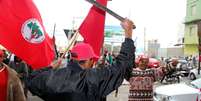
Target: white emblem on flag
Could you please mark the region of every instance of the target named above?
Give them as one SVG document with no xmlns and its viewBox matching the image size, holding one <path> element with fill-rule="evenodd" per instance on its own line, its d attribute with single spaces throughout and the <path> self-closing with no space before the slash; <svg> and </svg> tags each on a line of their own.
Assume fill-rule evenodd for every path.
<svg viewBox="0 0 201 101">
<path fill-rule="evenodd" d="M 30 19 L 29 19 L 26 21 L 25 22 L 22 26 L 21 32 L 23 37 L 24 37 L 25 40 L 31 43 L 39 43 L 43 42 L 43 41 L 45 38 L 44 31 L 40 23 L 37 19 L 32 18 Z"/>
</svg>

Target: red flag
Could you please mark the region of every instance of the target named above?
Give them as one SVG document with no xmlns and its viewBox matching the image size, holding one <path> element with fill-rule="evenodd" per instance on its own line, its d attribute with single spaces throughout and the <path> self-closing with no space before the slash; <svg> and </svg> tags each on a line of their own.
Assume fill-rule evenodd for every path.
<svg viewBox="0 0 201 101">
<path fill-rule="evenodd" d="M 103 11 L 100 9 L 94 6 L 93 5 L 89 12 L 87 16 L 81 25 L 79 29 L 80 34 L 83 36 L 84 40 L 85 43 L 89 43 L 92 47 L 96 55 L 100 56 L 100 51 L 103 44 L 104 38 L 104 33 L 105 17 L 105 11 Z M 105 6 L 107 5 L 107 0 L 98 0 L 96 1 Z"/>
<path fill-rule="evenodd" d="M 42 67 L 48 66 L 53 60 L 54 58 L 54 46 L 52 41 L 49 37 L 45 31 L 42 21 L 41 17 L 38 10 L 32 0 L 0 0 L 0 13 L 1 11 L 0 18 L 0 44 L 1 44 L 10 51 L 25 61 L 25 62 L 33 67 L 33 69 L 38 69 Z"/>
</svg>

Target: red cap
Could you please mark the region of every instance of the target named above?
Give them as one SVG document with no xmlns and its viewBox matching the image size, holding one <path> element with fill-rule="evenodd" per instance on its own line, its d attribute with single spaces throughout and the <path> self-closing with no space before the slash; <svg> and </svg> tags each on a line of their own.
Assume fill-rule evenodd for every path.
<svg viewBox="0 0 201 101">
<path fill-rule="evenodd" d="M 71 53 L 76 55 L 75 59 L 76 58 L 78 60 L 87 60 L 92 58 L 96 60 L 100 57 L 98 56 L 94 53 L 94 52 L 92 48 L 89 44 L 85 43 L 79 43 L 77 44 L 72 48 Z"/>
</svg>

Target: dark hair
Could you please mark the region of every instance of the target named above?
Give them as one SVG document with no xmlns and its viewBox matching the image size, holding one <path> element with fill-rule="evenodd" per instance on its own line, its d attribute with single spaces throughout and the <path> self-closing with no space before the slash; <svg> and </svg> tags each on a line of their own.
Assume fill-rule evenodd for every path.
<svg viewBox="0 0 201 101">
<path fill-rule="evenodd" d="M 72 59 L 69 60 L 72 62 L 77 63 L 82 65 L 83 64 L 87 61 L 86 60 L 82 60 L 80 61 Z"/>
<path fill-rule="evenodd" d="M 87 60 L 76 60 L 72 59 L 69 61 L 72 61 L 81 65 L 85 63 L 86 63 Z M 92 60 L 93 60 L 93 58 L 89 59 Z"/>
<path fill-rule="evenodd" d="M 73 52 L 70 53 L 71 57 L 77 58 L 78 57 L 77 53 L 71 53 Z"/>
<path fill-rule="evenodd" d="M 85 60 L 81 60 L 77 62 L 82 65 L 83 64 L 87 61 Z"/>
<path fill-rule="evenodd" d="M 14 57 L 14 62 L 21 62 L 22 61 L 19 57 L 15 56 Z"/>
</svg>

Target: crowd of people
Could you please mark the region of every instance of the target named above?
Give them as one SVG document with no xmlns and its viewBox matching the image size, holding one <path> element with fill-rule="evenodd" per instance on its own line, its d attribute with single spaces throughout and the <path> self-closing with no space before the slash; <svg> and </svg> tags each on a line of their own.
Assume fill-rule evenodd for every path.
<svg viewBox="0 0 201 101">
<path fill-rule="evenodd" d="M 26 101 L 27 95 L 28 90 L 34 95 L 38 96 L 45 101 L 106 101 L 106 96 L 113 91 L 118 89 L 122 83 L 125 78 L 130 84 L 129 93 L 128 97 L 129 101 L 153 101 L 153 85 L 155 81 L 161 79 L 164 75 L 168 73 L 173 72 L 172 66 L 176 66 L 176 59 L 169 64 L 162 65 L 158 68 L 148 68 L 149 57 L 144 56 L 140 56 L 139 63 L 136 68 L 135 61 L 135 50 L 134 41 L 132 40 L 133 32 L 133 26 L 134 24 L 131 20 L 127 19 L 121 23 L 121 25 L 125 32 L 125 40 L 122 44 L 120 52 L 117 56 L 110 54 L 112 53 L 104 52 L 103 56 L 99 57 L 95 54 L 92 48 L 89 44 L 85 43 L 77 43 L 72 49 L 69 56 L 65 60 L 65 65 L 60 66 L 64 60 L 63 58 L 58 58 L 58 61 L 53 63 L 49 66 L 43 68 L 39 70 L 32 71 L 30 66 L 28 65 L 22 60 L 19 57 L 7 54 L 6 50 L 0 50 L 0 78 L 1 76 L 0 85 L 0 101 Z M 66 67 L 64 68 L 58 68 L 60 67 Z"/>
<path fill-rule="evenodd" d="M 195 55 L 194 56 L 192 55 L 188 55 L 190 56 L 180 57 L 182 56 L 176 57 L 177 56 L 173 57 L 169 57 L 167 58 L 161 57 L 160 61 L 162 65 L 163 64 L 168 64 L 171 60 L 175 58 L 179 60 L 185 60 L 185 62 L 186 62 L 188 66 L 195 68 L 198 67 L 199 57 Z"/>
</svg>

